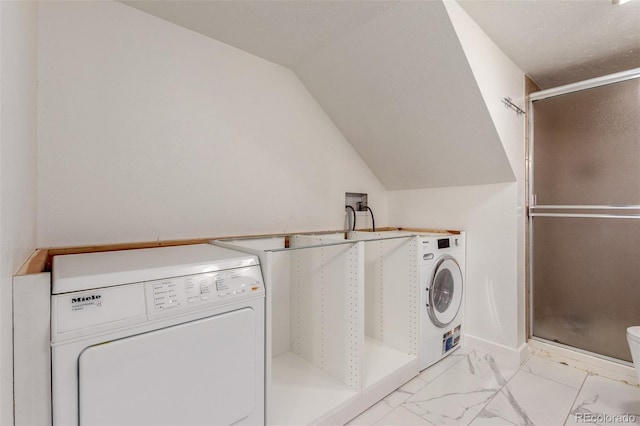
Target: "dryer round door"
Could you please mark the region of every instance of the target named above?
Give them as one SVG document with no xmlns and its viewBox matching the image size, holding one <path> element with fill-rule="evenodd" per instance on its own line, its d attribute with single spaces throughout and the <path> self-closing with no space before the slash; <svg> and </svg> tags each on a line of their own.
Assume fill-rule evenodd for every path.
<svg viewBox="0 0 640 426">
<path fill-rule="evenodd" d="M 435 325 L 441 327 L 445 327 L 454 320 L 460 309 L 462 301 L 463 283 L 461 270 L 458 264 L 452 256 L 444 256 L 438 260 L 435 266 L 428 290 L 428 296 L 427 309 L 430 318 Z"/>
</svg>

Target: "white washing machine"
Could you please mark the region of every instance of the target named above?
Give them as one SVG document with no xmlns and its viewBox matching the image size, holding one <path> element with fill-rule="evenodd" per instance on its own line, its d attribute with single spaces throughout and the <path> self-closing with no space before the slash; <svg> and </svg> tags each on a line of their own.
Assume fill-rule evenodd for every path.
<svg viewBox="0 0 640 426">
<path fill-rule="evenodd" d="M 462 335 L 464 299 L 465 256 L 465 232 L 458 235 L 444 234 L 427 234 L 418 236 L 418 245 L 419 285 L 421 302 L 420 311 L 420 337 L 419 360 L 420 370 L 428 367 L 452 352 L 460 346 Z"/>
<path fill-rule="evenodd" d="M 258 259 L 254 256 L 206 244 L 196 245 L 57 256 L 53 260 L 53 280 L 51 304 L 52 386 L 53 425 L 264 425 L 264 287 Z"/>
</svg>

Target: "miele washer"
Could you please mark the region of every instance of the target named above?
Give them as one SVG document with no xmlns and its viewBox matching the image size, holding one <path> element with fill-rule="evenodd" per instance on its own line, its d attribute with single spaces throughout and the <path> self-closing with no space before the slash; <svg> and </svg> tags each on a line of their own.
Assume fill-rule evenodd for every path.
<svg viewBox="0 0 640 426">
<path fill-rule="evenodd" d="M 459 234 L 440 234 L 418 235 L 418 252 L 420 304 L 420 336 L 419 359 L 420 370 L 428 367 L 449 354 L 460 346 L 463 329 L 464 290 L 465 242 L 465 232 Z"/>
</svg>

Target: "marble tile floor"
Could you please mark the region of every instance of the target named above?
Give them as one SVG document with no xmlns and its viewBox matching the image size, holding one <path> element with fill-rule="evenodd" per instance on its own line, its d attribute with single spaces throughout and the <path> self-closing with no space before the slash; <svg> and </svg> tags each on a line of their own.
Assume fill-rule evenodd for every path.
<svg viewBox="0 0 640 426">
<path fill-rule="evenodd" d="M 405 426 L 422 425 L 529 425 L 548 426 L 586 424 L 597 425 L 626 424 L 640 424 L 640 388 L 599 376 L 536 356 L 532 356 L 522 364 L 501 360 L 463 347 L 423 372 L 351 421 L 348 425 L 401 425 Z"/>
</svg>

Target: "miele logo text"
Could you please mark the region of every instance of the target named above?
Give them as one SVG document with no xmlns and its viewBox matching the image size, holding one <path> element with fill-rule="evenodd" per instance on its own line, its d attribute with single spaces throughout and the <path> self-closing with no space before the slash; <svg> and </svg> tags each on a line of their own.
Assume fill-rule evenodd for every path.
<svg viewBox="0 0 640 426">
<path fill-rule="evenodd" d="M 98 295 L 85 296 L 81 297 L 72 298 L 72 304 L 83 302 L 91 301 L 95 301 L 100 299 L 101 297 L 102 296 L 98 294 Z"/>
</svg>

